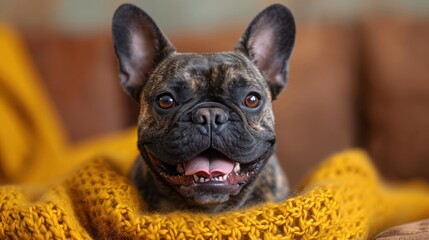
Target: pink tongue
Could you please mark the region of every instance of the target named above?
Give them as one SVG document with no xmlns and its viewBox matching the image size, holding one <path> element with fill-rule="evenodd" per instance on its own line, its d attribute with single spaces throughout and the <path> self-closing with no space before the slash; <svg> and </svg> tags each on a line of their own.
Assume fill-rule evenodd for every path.
<svg viewBox="0 0 429 240">
<path fill-rule="evenodd" d="M 233 171 L 234 166 L 234 162 L 229 160 L 223 159 L 217 157 L 210 159 L 208 157 L 200 155 L 191 160 L 189 163 L 185 164 L 185 175 L 191 175 L 196 174 L 200 176 L 209 177 L 215 177 L 220 175 L 224 175 L 229 173 Z"/>
</svg>

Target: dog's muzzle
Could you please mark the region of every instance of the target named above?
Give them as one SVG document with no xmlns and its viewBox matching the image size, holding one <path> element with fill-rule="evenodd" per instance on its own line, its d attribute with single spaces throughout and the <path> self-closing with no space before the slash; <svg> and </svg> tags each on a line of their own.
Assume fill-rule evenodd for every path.
<svg viewBox="0 0 429 240">
<path fill-rule="evenodd" d="M 243 142 L 236 142 L 241 139 L 237 130 L 237 124 L 245 124 L 241 118 L 230 109 L 224 105 L 217 103 L 210 103 L 206 102 L 193 107 L 184 113 L 179 121 L 183 123 L 187 123 L 196 128 L 195 133 L 201 134 L 207 143 L 199 145 L 204 147 L 194 149 L 195 155 L 194 154 L 176 164 L 170 164 L 164 159 L 158 158 L 149 151 L 147 151 L 154 168 L 167 183 L 175 188 L 185 197 L 193 199 L 198 205 L 210 205 L 222 203 L 226 201 L 232 196 L 239 194 L 241 189 L 255 178 L 266 161 L 272 153 L 273 147 L 273 143 L 267 144 L 265 150 L 255 154 L 250 154 L 247 158 L 243 158 L 242 148 L 236 147 Z M 232 136 L 236 141 L 231 141 L 227 143 L 223 143 L 221 139 L 226 136 Z M 234 159 L 234 152 L 239 154 L 240 159 Z M 231 127 L 235 127 L 236 131 L 231 131 Z M 247 146 L 249 150 L 253 146 Z M 197 145 L 201 142 L 195 142 Z"/>
</svg>

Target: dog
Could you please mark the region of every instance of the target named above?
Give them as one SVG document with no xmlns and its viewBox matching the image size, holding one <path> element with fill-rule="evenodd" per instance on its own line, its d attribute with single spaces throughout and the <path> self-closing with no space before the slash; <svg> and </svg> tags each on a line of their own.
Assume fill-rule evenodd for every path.
<svg viewBox="0 0 429 240">
<path fill-rule="evenodd" d="M 148 205 L 150 210 L 160 212 L 183 210 L 213 213 L 245 207 L 268 201 L 279 201 L 287 198 L 289 190 L 287 179 L 274 155 L 275 141 L 274 118 L 272 108 L 272 102 L 286 85 L 289 69 L 289 64 L 295 40 L 295 21 L 288 7 L 278 4 L 269 6 L 255 17 L 239 40 L 233 51 L 203 54 L 187 53 L 178 53 L 175 48 L 164 35 L 149 15 L 139 8 L 130 4 L 123 4 L 114 13 L 112 24 L 112 35 L 114 48 L 119 64 L 119 81 L 126 93 L 141 105 L 138 120 L 138 148 L 140 153 L 132 172 L 132 178 Z"/>
</svg>

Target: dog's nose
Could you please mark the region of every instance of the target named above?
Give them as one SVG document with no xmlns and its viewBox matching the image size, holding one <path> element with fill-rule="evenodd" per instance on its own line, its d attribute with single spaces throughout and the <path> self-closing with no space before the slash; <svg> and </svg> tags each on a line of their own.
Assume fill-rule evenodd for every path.
<svg viewBox="0 0 429 240">
<path fill-rule="evenodd" d="M 210 128 L 215 131 L 218 132 L 222 130 L 225 123 L 228 121 L 229 117 L 228 115 L 223 109 L 219 108 L 199 108 L 192 116 L 192 122 L 199 125 L 203 127 L 204 134 L 207 134 Z"/>
</svg>

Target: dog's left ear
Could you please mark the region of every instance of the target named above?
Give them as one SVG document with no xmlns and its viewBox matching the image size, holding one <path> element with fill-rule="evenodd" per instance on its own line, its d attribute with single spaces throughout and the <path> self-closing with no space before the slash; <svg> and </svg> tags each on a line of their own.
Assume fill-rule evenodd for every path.
<svg viewBox="0 0 429 240">
<path fill-rule="evenodd" d="M 288 8 L 280 4 L 274 4 L 264 10 L 256 16 L 245 31 L 236 47 L 236 51 L 240 51 L 253 61 L 253 62 L 266 78 L 270 87 L 272 95 L 272 99 L 275 99 L 278 94 L 284 87 L 287 81 L 288 75 L 288 67 L 295 40 L 295 24 L 293 16 Z"/>
</svg>

